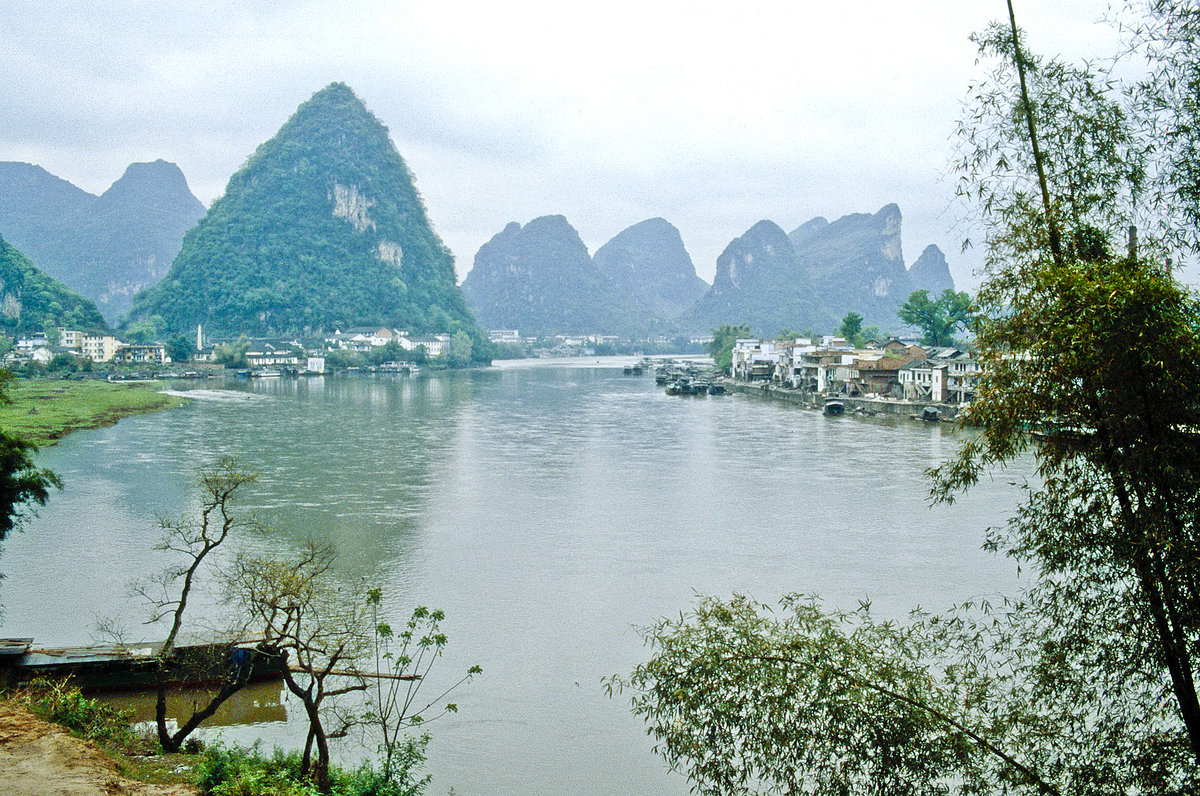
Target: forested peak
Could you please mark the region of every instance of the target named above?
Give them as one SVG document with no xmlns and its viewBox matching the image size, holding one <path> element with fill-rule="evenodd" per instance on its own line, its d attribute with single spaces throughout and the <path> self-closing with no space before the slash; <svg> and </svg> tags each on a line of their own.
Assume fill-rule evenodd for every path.
<svg viewBox="0 0 1200 796">
<path fill-rule="evenodd" d="M 200 322 L 214 333 L 272 335 L 362 325 L 387 325 L 419 333 L 467 331 L 478 339 L 480 335 L 456 283 L 452 256 L 430 225 L 412 175 L 382 124 L 345 83 L 332 83 L 303 102 L 272 138 L 261 144 L 229 182 L 225 192 L 187 238 L 164 282 L 136 299 L 132 319 L 161 317 L 169 331 L 192 329 Z"/>
<path fill-rule="evenodd" d="M 387 129 L 345 83 L 332 83 L 301 104 L 274 137 L 260 146 L 253 157 L 291 146 L 301 146 L 308 151 L 319 150 L 328 154 L 352 152 L 366 142 L 378 143 L 382 141 L 391 147 Z"/>
<path fill-rule="evenodd" d="M 133 163 L 128 166 L 120 179 L 101 195 L 100 200 L 102 204 L 132 204 L 151 206 L 165 203 L 173 207 L 194 209 L 197 218 L 203 214 L 203 205 L 191 193 L 185 177 L 179 166 L 174 163 L 159 159 L 154 161 Z"/>
</svg>

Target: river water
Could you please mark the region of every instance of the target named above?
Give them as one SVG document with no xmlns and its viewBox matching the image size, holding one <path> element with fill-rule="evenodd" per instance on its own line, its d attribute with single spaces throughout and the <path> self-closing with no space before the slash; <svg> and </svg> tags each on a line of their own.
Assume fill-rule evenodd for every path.
<svg viewBox="0 0 1200 796">
<path fill-rule="evenodd" d="M 165 564 L 153 549 L 159 515 L 177 515 L 196 503 L 196 468 L 230 454 L 261 476 L 243 497 L 272 530 L 239 543 L 286 554 L 312 535 L 338 549 L 338 577 L 351 587 L 380 586 L 396 625 L 416 603 L 445 609 L 449 645 L 439 669 L 446 680 L 477 663 L 485 674 L 453 694 L 460 712 L 430 725 L 430 794 L 521 796 L 686 794 L 687 782 L 665 769 L 624 698 L 605 697 L 600 678 L 629 670 L 648 655 L 635 628 L 687 609 L 699 594 L 745 593 L 767 602 L 789 592 L 820 593 L 831 606 L 853 607 L 868 597 L 880 615 L 901 617 L 915 605 L 939 611 L 962 601 L 1014 590 L 1014 565 L 980 550 L 986 528 L 1003 522 L 1019 498 L 1019 472 L 981 485 L 953 506 L 929 508 L 924 469 L 952 455 L 958 443 L 948 426 L 897 419 L 836 418 L 750 396 L 666 396 L 650 376 L 624 376 L 620 359 L 507 363 L 482 371 L 399 377 L 340 377 L 178 385 L 196 399 L 177 410 L 125 419 L 111 428 L 75 433 L 38 456 L 66 482 L 25 531 L 10 538 L 0 558 L 3 636 L 34 636 L 42 646 L 95 641 L 97 619 L 122 615 L 127 637 L 154 638 L 127 586 Z M 297 746 L 304 736 L 300 709 L 269 687 L 217 732 L 234 741 Z M 361 750 L 345 746 L 340 755 L 351 761 Z"/>
</svg>

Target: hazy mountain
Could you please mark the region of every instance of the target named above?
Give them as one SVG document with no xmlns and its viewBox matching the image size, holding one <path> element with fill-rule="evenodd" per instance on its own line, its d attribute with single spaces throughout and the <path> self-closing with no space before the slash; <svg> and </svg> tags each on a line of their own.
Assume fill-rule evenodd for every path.
<svg viewBox="0 0 1200 796">
<path fill-rule="evenodd" d="M 792 243 L 794 247 L 799 248 L 812 238 L 820 234 L 829 227 L 829 223 L 826 218 L 818 216 L 805 223 L 788 234 L 789 239 Z"/>
<path fill-rule="evenodd" d="M 945 256 L 938 246 L 930 244 L 922 253 L 909 269 L 909 274 L 914 290 L 927 289 L 933 295 L 939 294 L 948 289 L 954 290 L 955 286 Z"/>
<path fill-rule="evenodd" d="M 847 215 L 831 223 L 824 223 L 824 219 L 814 219 L 793 231 L 789 238 L 795 246 L 795 254 L 811 276 L 812 284 L 827 314 L 839 320 L 852 310 L 862 315 L 866 324 L 888 329 L 897 325 L 896 312 L 915 288 L 904 263 L 901 242 L 901 212 L 895 204 L 888 204 L 875 214 Z"/>
<path fill-rule="evenodd" d="M 191 331 L 201 322 L 212 335 L 301 333 L 363 325 L 387 325 L 419 333 L 467 331 L 478 340 L 480 333 L 456 283 L 451 253 L 431 227 L 410 172 L 382 125 L 346 84 L 333 83 L 302 104 L 272 139 L 260 145 L 242 168 L 231 177 L 225 193 L 186 236 L 181 250 L 163 281 L 135 298 L 132 317 L 162 316 L 168 331 Z"/>
<path fill-rule="evenodd" d="M 572 333 L 633 334 L 644 330 L 649 324 L 630 309 L 630 299 L 595 266 L 576 230 L 560 214 L 535 218 L 523 227 L 514 221 L 480 248 L 471 271 L 463 282 L 463 290 L 482 324 L 491 329 L 516 329 L 523 335 L 535 336 Z"/>
<path fill-rule="evenodd" d="M 179 250 L 185 232 L 204 214 L 204 207 L 191 193 L 177 165 L 161 161 L 131 164 L 123 176 L 98 198 L 32 164 L 9 162 L 0 163 L 0 232 L 47 273 L 95 302 L 110 323 L 129 309 L 133 293 L 160 280 Z"/>
<path fill-rule="evenodd" d="M 675 318 L 691 307 L 710 287 L 697 276 L 694 265 L 677 229 L 663 218 L 653 218 L 629 227 L 598 249 L 592 259 L 595 266 L 626 296 L 627 301 L 640 304 L 657 320 L 667 321 Z"/>
<path fill-rule="evenodd" d="M 773 222 L 764 220 L 730 243 L 718 259 L 714 283 L 693 309 L 681 318 L 680 325 L 691 331 L 710 330 L 724 323 L 735 324 L 748 323 L 756 334 L 773 334 L 783 329 L 820 331 L 831 328 L 835 323 L 833 316 L 822 306 L 807 267 L 801 261 L 787 235 Z"/>
<path fill-rule="evenodd" d="M 37 269 L 28 258 L 0 236 L 0 331 L 10 336 L 31 332 L 42 332 L 47 324 L 86 331 L 105 331 L 108 327 L 95 305 Z"/>
</svg>

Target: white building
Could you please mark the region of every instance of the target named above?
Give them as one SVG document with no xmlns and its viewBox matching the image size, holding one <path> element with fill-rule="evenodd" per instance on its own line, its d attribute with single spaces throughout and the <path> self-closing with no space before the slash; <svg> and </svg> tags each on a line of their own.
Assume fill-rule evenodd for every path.
<svg viewBox="0 0 1200 796">
<path fill-rule="evenodd" d="M 731 353 L 731 374 L 735 379 L 750 380 L 769 380 L 773 377 L 781 352 L 776 349 L 775 341 L 764 341 L 753 338 L 737 339 Z"/>
<path fill-rule="evenodd" d="M 59 333 L 59 343 L 61 347 L 77 352 L 82 356 L 97 362 L 107 362 L 112 360 L 120 347 L 119 341 L 111 335 L 99 335 L 71 329 L 61 329 Z"/>
<path fill-rule="evenodd" d="M 490 342 L 502 344 L 517 344 L 521 342 L 519 330 L 490 330 L 488 333 L 488 338 Z"/>
</svg>

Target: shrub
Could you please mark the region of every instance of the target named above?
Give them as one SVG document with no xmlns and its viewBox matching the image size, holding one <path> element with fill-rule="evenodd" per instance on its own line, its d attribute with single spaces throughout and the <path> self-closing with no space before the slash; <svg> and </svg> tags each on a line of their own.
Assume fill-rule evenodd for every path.
<svg viewBox="0 0 1200 796">
<path fill-rule="evenodd" d="M 77 736 L 113 747 L 128 748 L 135 744 L 135 736 L 130 725 L 131 713 L 115 709 L 96 700 L 84 697 L 68 680 L 54 681 L 36 681 L 20 699 L 35 714 L 47 720 L 65 727 Z"/>
</svg>

